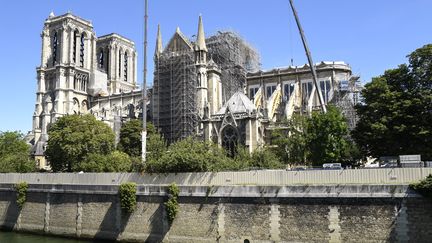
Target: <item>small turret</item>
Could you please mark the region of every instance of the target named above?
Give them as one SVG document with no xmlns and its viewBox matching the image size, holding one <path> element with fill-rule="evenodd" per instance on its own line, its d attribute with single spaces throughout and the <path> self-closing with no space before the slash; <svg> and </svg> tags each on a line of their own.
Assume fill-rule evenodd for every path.
<svg viewBox="0 0 432 243">
<path fill-rule="evenodd" d="M 202 18 L 203 17 L 199 16 L 197 39 L 194 47 L 195 55 L 195 63 L 197 70 L 197 77 L 198 81 L 197 88 L 197 103 L 198 113 L 201 118 L 204 118 L 206 112 L 208 100 L 208 90 L 207 67 L 207 47 L 206 49 L 204 30 L 202 22 Z"/>
<path fill-rule="evenodd" d="M 159 58 L 160 55 L 163 51 L 162 36 L 161 34 L 160 25 L 158 24 L 157 38 L 156 43 L 155 53 L 155 57 Z"/>
<path fill-rule="evenodd" d="M 208 51 L 206 45 L 205 41 L 205 37 L 203 25 L 202 21 L 202 17 L 200 14 L 199 19 L 198 28 L 197 39 L 195 49 L 197 51 L 203 51 L 207 52 Z"/>
</svg>

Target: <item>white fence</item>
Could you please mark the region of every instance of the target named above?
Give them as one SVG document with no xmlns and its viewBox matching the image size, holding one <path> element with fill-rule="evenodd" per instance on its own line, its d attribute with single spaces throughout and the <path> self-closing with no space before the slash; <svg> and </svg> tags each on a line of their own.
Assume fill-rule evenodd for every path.
<svg viewBox="0 0 432 243">
<path fill-rule="evenodd" d="M 174 182 L 179 185 L 201 186 L 220 185 L 315 185 L 338 184 L 361 184 L 365 185 L 378 184 L 407 184 L 424 179 L 427 175 L 432 174 L 432 168 L 389 168 L 381 169 L 362 169 L 340 170 L 322 170 L 300 171 L 270 170 L 263 170 L 239 172 L 222 172 L 163 174 L 116 173 L 38 173 L 20 174 L 14 173 L 0 174 L 0 183 L 14 184 L 23 181 L 33 184 L 71 184 L 94 185 L 117 185 L 129 181 L 139 184 L 154 184 L 164 185 Z"/>
</svg>

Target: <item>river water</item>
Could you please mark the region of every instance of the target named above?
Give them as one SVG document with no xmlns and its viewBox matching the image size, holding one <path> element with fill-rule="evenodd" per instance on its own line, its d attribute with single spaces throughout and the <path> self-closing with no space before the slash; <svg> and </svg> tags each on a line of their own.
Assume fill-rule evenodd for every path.
<svg viewBox="0 0 432 243">
<path fill-rule="evenodd" d="M 25 234 L 21 233 L 9 232 L 0 231 L 0 243 L 86 243 L 97 242 L 95 241 L 86 241 L 73 239 L 69 239 L 56 237 L 37 235 Z"/>
</svg>

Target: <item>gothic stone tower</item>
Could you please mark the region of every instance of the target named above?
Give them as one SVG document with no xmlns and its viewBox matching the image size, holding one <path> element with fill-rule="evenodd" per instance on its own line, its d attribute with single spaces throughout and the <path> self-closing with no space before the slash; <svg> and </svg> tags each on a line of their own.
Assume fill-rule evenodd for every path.
<svg viewBox="0 0 432 243">
<path fill-rule="evenodd" d="M 105 96 L 124 91 L 131 91 L 136 88 L 136 62 L 137 56 L 133 42 L 116 34 L 111 34 L 97 38 L 91 22 L 69 13 L 56 17 L 52 12 L 44 24 L 42 35 L 42 48 L 41 63 L 37 70 L 37 86 L 35 110 L 33 117 L 33 126 L 34 144 L 32 152 L 41 169 L 47 166 L 44 155 L 45 146 L 48 139 L 48 131 L 49 125 L 55 122 L 59 117 L 69 114 L 81 114 L 88 113 L 94 98 Z M 110 96 L 111 101 L 116 97 Z"/>
<path fill-rule="evenodd" d="M 51 13 L 49 17 L 45 22 L 43 30 L 41 35 L 42 39 L 42 46 L 41 65 L 37 69 L 37 87 L 35 111 L 33 117 L 33 130 L 35 142 L 34 157 L 41 167 L 45 162 L 43 154 L 46 142 L 48 138 L 47 133 L 48 126 L 63 114 L 86 113 L 89 107 L 87 90 L 90 80 L 90 73 L 96 66 L 95 54 L 96 46 L 96 39 L 92 24 L 90 22 L 69 14 L 56 17 Z"/>
</svg>

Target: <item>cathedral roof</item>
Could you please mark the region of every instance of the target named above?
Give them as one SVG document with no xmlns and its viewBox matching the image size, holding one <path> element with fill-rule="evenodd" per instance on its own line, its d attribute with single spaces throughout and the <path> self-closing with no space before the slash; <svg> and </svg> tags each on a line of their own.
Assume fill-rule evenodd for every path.
<svg viewBox="0 0 432 243">
<path fill-rule="evenodd" d="M 184 50 L 193 50 L 193 48 L 192 44 L 185 35 L 181 32 L 179 27 L 177 27 L 176 31 L 172 38 L 170 40 L 167 46 L 165 47 L 164 52 L 167 51 L 174 52 Z"/>
<path fill-rule="evenodd" d="M 249 114 L 251 113 L 256 112 L 256 108 L 252 101 L 251 101 L 243 92 L 239 91 L 235 93 L 231 96 L 231 97 L 216 114 L 217 115 L 221 115 L 225 114 L 228 109 L 232 114 L 243 113 Z"/>
</svg>

